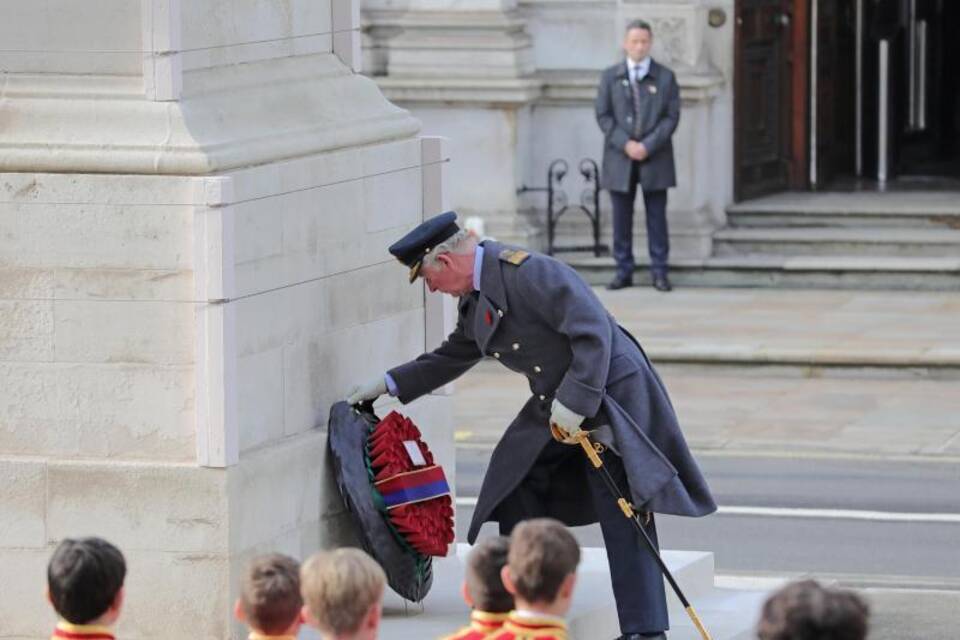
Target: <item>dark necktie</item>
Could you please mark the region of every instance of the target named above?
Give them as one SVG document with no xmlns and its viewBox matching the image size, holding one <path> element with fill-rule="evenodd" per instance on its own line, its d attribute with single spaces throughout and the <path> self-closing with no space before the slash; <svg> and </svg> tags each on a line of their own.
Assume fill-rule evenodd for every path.
<svg viewBox="0 0 960 640">
<path fill-rule="evenodd" d="M 636 140 L 640 135 L 641 116 L 640 115 L 640 98 L 641 100 L 640 83 L 641 79 L 639 75 L 639 68 L 635 67 L 634 70 L 634 77 L 630 83 L 632 89 L 634 113 L 634 127 L 633 136 Z"/>
</svg>

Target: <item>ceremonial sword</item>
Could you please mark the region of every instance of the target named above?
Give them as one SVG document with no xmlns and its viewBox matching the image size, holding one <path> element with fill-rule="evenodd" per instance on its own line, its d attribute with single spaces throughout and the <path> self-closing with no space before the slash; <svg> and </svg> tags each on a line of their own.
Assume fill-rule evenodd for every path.
<svg viewBox="0 0 960 640">
<path fill-rule="evenodd" d="M 684 608 L 703 640 L 712 640 L 710 635 L 693 607 L 686 598 L 671 572 L 662 558 L 657 548 L 645 530 L 632 504 L 625 498 L 611 475 L 604 465 L 601 455 L 605 449 L 603 444 L 591 441 L 588 431 L 582 430 L 571 436 L 566 435 L 566 431 L 555 424 L 551 424 L 551 432 L 554 438 L 562 443 L 581 446 L 590 462 L 600 475 L 625 517 L 631 521 L 639 532 L 656 561 L 661 571 Z"/>
</svg>

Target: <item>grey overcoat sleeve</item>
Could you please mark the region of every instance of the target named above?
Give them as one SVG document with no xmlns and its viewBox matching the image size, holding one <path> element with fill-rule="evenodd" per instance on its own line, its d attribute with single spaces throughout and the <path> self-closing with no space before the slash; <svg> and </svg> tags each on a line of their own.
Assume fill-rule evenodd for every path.
<svg viewBox="0 0 960 640">
<path fill-rule="evenodd" d="M 615 118 L 612 93 L 615 77 L 605 72 L 602 77 L 595 102 L 596 119 L 600 128 L 604 135 L 605 144 L 612 148 L 625 154 L 624 149 L 626 144 L 630 139 L 628 133 L 618 126 Z"/>
<path fill-rule="evenodd" d="M 612 339 L 612 323 L 604 307 L 589 286 L 569 267 L 557 261 L 542 258 L 530 260 L 519 268 L 517 282 L 524 304 L 535 310 L 550 327 L 568 338 L 572 355 L 569 367 L 556 391 L 556 399 L 569 409 L 588 418 L 598 414 L 603 396 L 610 364 Z"/>
<path fill-rule="evenodd" d="M 664 108 L 655 125 L 640 141 L 646 147 L 648 154 L 652 156 L 667 143 L 678 126 L 680 115 L 680 100 L 679 87 L 675 75 L 670 72 L 670 80 L 667 87 L 667 95 L 664 104 Z"/>
<path fill-rule="evenodd" d="M 388 373 L 397 385 L 398 397 L 402 403 L 406 404 L 454 380 L 464 373 L 481 359 L 482 355 L 475 341 L 467 337 L 463 331 L 463 315 L 460 315 L 455 329 L 439 347 L 433 351 L 421 355 L 414 360 L 391 369 Z"/>
</svg>

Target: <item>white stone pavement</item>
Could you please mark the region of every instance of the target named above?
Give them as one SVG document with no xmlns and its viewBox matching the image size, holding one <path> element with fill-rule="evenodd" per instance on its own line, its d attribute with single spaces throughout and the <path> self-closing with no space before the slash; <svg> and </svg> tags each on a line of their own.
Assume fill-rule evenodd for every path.
<svg viewBox="0 0 960 640">
<path fill-rule="evenodd" d="M 620 292 L 596 291 L 621 323 L 639 339 L 666 382 L 688 440 L 695 449 L 749 450 L 872 455 L 921 455 L 960 459 L 960 395 L 957 391 L 960 366 L 960 293 L 679 289 L 665 296 L 645 287 Z M 529 393 L 522 378 L 486 361 L 459 380 L 454 400 L 458 442 L 481 445 L 494 443 Z"/>
</svg>

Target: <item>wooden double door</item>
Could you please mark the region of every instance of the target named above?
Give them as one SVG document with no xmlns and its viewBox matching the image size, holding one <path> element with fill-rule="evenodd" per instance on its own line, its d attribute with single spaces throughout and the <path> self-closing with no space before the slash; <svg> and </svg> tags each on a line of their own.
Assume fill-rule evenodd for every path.
<svg viewBox="0 0 960 640">
<path fill-rule="evenodd" d="M 845 40 L 851 32 L 854 0 L 737 0 L 735 24 L 735 153 L 734 182 L 736 199 L 740 200 L 789 189 L 802 189 L 827 182 L 840 170 L 851 163 L 853 148 L 853 87 L 854 58 L 846 53 L 853 43 Z M 809 73 L 813 65 L 817 73 Z"/>
</svg>

